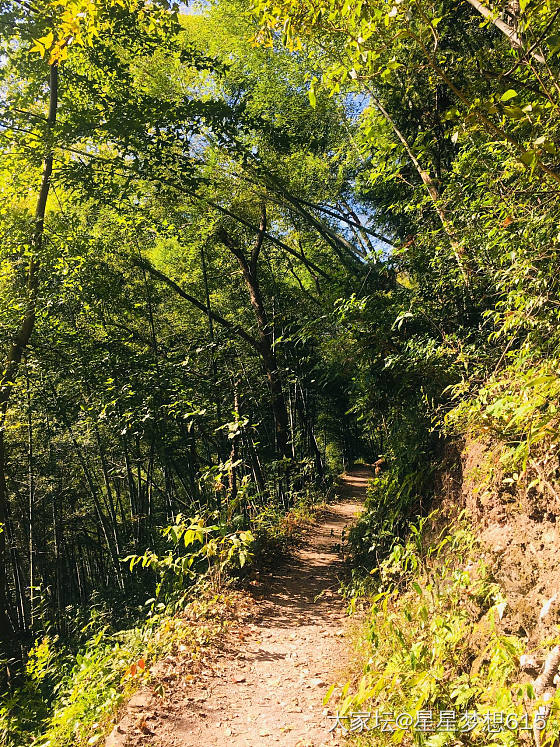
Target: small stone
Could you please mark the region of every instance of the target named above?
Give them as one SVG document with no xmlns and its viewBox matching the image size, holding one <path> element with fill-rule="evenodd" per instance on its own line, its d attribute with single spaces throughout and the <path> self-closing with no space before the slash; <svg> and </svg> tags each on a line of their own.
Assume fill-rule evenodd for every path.
<svg viewBox="0 0 560 747">
<path fill-rule="evenodd" d="M 519 659 L 520 668 L 523 670 L 538 670 L 538 663 L 535 654 L 522 654 Z"/>
</svg>

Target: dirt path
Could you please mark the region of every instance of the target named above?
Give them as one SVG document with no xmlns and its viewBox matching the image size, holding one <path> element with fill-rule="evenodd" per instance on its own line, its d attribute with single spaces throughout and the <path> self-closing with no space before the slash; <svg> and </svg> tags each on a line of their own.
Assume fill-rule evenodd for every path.
<svg viewBox="0 0 560 747">
<path fill-rule="evenodd" d="M 371 472 L 367 467 L 356 467 L 342 478 L 341 501 L 331 505 L 318 524 L 307 534 L 305 544 L 284 567 L 267 577 L 256 592 L 255 614 L 251 616 L 240 639 L 229 640 L 212 670 L 185 690 L 176 689 L 152 711 L 148 734 L 130 734 L 124 744 L 154 747 L 259 747 L 263 745 L 283 745 L 291 747 L 317 747 L 338 745 L 337 737 L 328 733 L 332 724 L 322 703 L 327 687 L 343 675 L 347 657 L 345 604 L 338 594 L 339 578 L 343 570 L 341 548 L 342 535 L 360 509 Z"/>
</svg>

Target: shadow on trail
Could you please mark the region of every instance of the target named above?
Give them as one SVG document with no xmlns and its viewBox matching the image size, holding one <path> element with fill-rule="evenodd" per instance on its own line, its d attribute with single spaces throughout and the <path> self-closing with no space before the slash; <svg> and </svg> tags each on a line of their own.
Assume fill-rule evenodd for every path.
<svg viewBox="0 0 560 747">
<path fill-rule="evenodd" d="M 261 613 L 254 622 L 266 627 L 267 623 L 290 628 L 332 621 L 339 613 L 333 606 L 333 599 L 346 572 L 343 552 L 348 528 L 353 522 L 365 495 L 367 483 L 373 476 L 373 469 L 367 465 L 360 465 L 351 468 L 340 480 L 336 490 L 340 500 L 333 504 L 322 514 L 319 525 L 314 527 L 305 538 L 304 545 L 293 557 L 286 560 L 274 571 L 269 574 L 255 596 L 261 603 Z"/>
<path fill-rule="evenodd" d="M 145 691 L 136 703 L 131 701 L 125 718 L 115 728 L 107 743 L 111 747 L 191 747 L 227 745 L 231 747 L 292 747 L 299 743 L 325 747 L 342 747 L 324 708 L 323 699 L 328 682 L 334 682 L 345 667 L 348 645 L 344 638 L 348 622 L 344 601 L 337 592 L 346 570 L 344 561 L 345 533 L 361 509 L 372 469 L 360 464 L 342 476 L 336 489 L 339 500 L 331 503 L 307 534 L 302 547 L 269 574 L 252 591 L 256 604 L 242 627 L 221 643 L 219 653 L 207 660 L 203 653 L 199 669 L 176 683 L 163 701 Z M 149 731 L 140 729 L 149 718 Z"/>
</svg>

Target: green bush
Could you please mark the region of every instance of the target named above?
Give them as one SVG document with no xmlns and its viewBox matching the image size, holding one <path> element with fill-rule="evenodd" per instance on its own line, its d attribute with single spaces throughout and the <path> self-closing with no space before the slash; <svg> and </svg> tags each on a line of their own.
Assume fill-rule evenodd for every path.
<svg viewBox="0 0 560 747">
<path fill-rule="evenodd" d="M 413 472 L 402 478 L 395 472 L 390 470 L 372 479 L 368 487 L 365 508 L 349 535 L 354 563 L 354 570 L 357 574 L 367 572 L 379 566 L 405 531 L 410 521 L 427 501 L 425 495 L 428 495 L 426 473 Z"/>
<path fill-rule="evenodd" d="M 339 474 L 345 469 L 343 448 L 338 444 L 330 441 L 326 446 L 325 451 L 325 457 L 327 469 L 333 474 L 337 476 Z"/>
</svg>

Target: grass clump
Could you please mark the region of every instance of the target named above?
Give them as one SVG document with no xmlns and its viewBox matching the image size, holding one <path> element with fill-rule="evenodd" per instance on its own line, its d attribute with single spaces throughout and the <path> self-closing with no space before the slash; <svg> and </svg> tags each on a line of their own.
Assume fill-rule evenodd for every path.
<svg viewBox="0 0 560 747">
<path fill-rule="evenodd" d="M 265 508 L 256 518 L 254 522 L 254 542 L 253 546 L 254 562 L 257 566 L 269 567 L 289 552 L 290 549 L 298 539 L 313 523 L 326 505 L 324 496 L 314 491 L 308 491 L 304 494 L 299 496 L 289 511 L 282 511 L 273 506 Z"/>
</svg>

